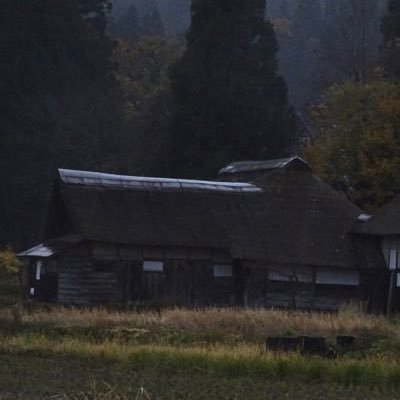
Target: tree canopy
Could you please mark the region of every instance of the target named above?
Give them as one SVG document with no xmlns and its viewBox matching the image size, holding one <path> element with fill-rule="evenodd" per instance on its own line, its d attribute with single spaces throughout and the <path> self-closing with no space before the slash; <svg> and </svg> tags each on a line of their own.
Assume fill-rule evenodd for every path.
<svg viewBox="0 0 400 400">
<path fill-rule="evenodd" d="M 187 35 L 187 49 L 183 56 L 171 69 L 172 88 L 176 103 L 176 108 L 172 123 L 172 144 L 170 150 L 170 173 L 192 177 L 213 177 L 222 165 L 233 160 L 275 158 L 288 154 L 293 138 L 294 127 L 292 111 L 288 105 L 286 85 L 282 78 L 277 75 L 277 63 L 276 54 L 278 47 L 272 25 L 264 19 L 265 7 L 265 0 L 192 0 L 192 23 Z"/>
<path fill-rule="evenodd" d="M 387 73 L 397 79 L 400 79 L 400 1 L 396 0 L 389 0 L 387 12 L 382 21 L 381 28 L 383 42 L 382 51 L 382 57 L 384 66 Z"/>
<path fill-rule="evenodd" d="M 400 189 L 400 88 L 398 84 L 377 77 L 363 85 L 353 82 L 335 85 L 326 93 L 324 101 L 312 109 L 312 116 L 319 130 L 318 135 L 305 151 L 306 158 L 311 162 L 316 174 L 337 188 L 345 191 L 356 204 L 369 210 L 373 210 L 391 197 Z"/>
<path fill-rule="evenodd" d="M 114 76 L 114 65 L 111 58 L 115 44 L 104 32 L 108 1 L 99 0 L 2 0 L 0 11 L 0 72 L 1 76 L 0 123 L 2 130 L 0 141 L 3 156 L 0 161 L 0 241 L 4 243 L 31 243 L 38 232 L 49 186 L 56 167 L 101 168 L 113 169 L 113 153 L 117 152 L 118 140 L 117 136 L 122 110 L 119 85 Z"/>
</svg>

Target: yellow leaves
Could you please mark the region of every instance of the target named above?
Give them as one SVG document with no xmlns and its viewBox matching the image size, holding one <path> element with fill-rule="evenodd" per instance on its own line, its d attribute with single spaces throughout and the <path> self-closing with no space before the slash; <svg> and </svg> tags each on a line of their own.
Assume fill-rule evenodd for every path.
<svg viewBox="0 0 400 400">
<path fill-rule="evenodd" d="M 23 265 L 22 263 L 17 257 L 15 253 L 10 246 L 7 246 L 4 250 L 0 251 L 0 269 L 8 273 L 15 274 L 19 274 Z"/>
<path fill-rule="evenodd" d="M 357 204 L 368 209 L 374 209 L 400 189 L 400 89 L 398 84 L 386 81 L 378 77 L 372 81 L 362 85 L 351 82 L 333 86 L 327 91 L 323 103 L 311 109 L 311 115 L 320 132 L 312 143 L 305 150 L 305 156 L 313 166 L 316 173 L 329 182 L 345 188 Z"/>
</svg>

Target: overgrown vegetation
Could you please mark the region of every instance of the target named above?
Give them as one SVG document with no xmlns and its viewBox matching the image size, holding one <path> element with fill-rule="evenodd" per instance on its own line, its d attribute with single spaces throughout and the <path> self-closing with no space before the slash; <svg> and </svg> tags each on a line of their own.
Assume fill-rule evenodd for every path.
<svg viewBox="0 0 400 400">
<path fill-rule="evenodd" d="M 21 323 L 16 325 L 8 308 L 0 309 L 0 396 L 12 395 L 2 398 L 39 398 L 56 394 L 63 398 L 143 398 L 156 399 L 197 398 L 263 398 L 267 389 L 277 398 L 316 399 L 326 392 L 326 398 L 393 398 L 400 384 L 400 337 L 397 318 L 388 320 L 380 316 L 367 315 L 355 309 L 344 309 L 337 314 L 303 313 L 295 311 L 215 309 L 199 310 L 169 309 L 161 312 L 108 310 L 104 308 L 82 309 L 31 306 L 23 311 Z M 338 334 L 356 335 L 357 343 L 353 350 L 332 360 L 315 356 L 305 357 L 297 353 L 266 352 L 264 345 L 265 337 L 271 335 L 324 335 L 331 343 Z M 18 377 L 24 376 L 25 385 L 21 388 Z"/>
<path fill-rule="evenodd" d="M 0 251 L 0 304 L 5 305 L 11 305 L 22 301 L 24 289 L 23 274 L 23 263 L 19 260 L 11 247 L 8 246 Z"/>
</svg>

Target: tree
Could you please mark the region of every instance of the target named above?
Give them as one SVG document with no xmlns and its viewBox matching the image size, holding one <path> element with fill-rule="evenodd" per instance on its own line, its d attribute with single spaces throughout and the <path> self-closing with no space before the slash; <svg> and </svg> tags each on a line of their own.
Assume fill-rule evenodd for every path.
<svg viewBox="0 0 400 400">
<path fill-rule="evenodd" d="M 21 292 L 22 294 L 23 288 L 23 264 L 17 257 L 15 253 L 11 247 L 8 246 L 0 251 L 0 273 L 4 273 L 6 275 L 10 276 L 14 276 L 18 278 L 18 280 Z"/>
<path fill-rule="evenodd" d="M 136 7 L 134 4 L 131 4 L 128 9 L 126 13 L 119 20 L 117 24 L 112 24 L 112 34 L 116 37 L 121 39 L 135 41 L 139 39 L 141 32 L 140 28 L 138 15 Z"/>
<path fill-rule="evenodd" d="M 148 36 L 134 43 L 119 41 L 115 56 L 119 66 L 117 76 L 121 84 L 128 106 L 125 123 L 123 145 L 125 157 L 121 157 L 124 161 L 124 168 L 135 174 L 159 176 L 165 173 L 166 156 L 165 151 L 170 137 L 168 128 L 169 116 L 173 107 L 173 101 L 170 86 L 170 81 L 167 73 L 170 65 L 178 59 L 182 52 L 182 46 L 175 42 L 160 37 Z"/>
<path fill-rule="evenodd" d="M 0 251 L 0 270 L 6 273 L 10 274 L 17 275 L 21 274 L 21 270 L 23 266 L 22 262 L 18 259 L 15 253 L 10 246 L 9 246 L 4 249 Z"/>
<path fill-rule="evenodd" d="M 234 160 L 274 158 L 287 155 L 293 140 L 294 124 L 292 111 L 287 102 L 286 86 L 282 78 L 277 75 L 277 65 L 276 54 L 278 48 L 272 25 L 264 20 L 265 0 L 193 0 L 192 5 L 192 23 L 187 35 L 187 49 L 180 60 L 171 68 L 172 89 L 176 103 L 176 108 L 172 122 L 172 142 L 169 150 L 170 164 L 169 174 L 192 177 L 213 177 L 221 166 Z"/>
<path fill-rule="evenodd" d="M 164 36 L 164 28 L 162 20 L 156 3 L 153 3 L 152 5 L 143 16 L 142 21 L 142 35 L 147 36 Z"/>
<path fill-rule="evenodd" d="M 280 18 L 289 18 L 290 16 L 290 11 L 288 3 L 288 0 L 281 0 L 279 4 L 278 13 Z"/>
<path fill-rule="evenodd" d="M 308 105 L 307 103 L 318 97 L 320 93 L 320 64 L 317 54 L 322 28 L 322 17 L 320 4 L 319 0 L 299 0 L 293 12 L 293 17 L 288 25 L 290 29 L 286 35 L 278 35 L 281 48 L 279 56 L 281 69 L 282 73 L 285 78 L 289 88 L 289 97 L 296 109 L 301 112 L 305 110 Z"/>
<path fill-rule="evenodd" d="M 369 74 L 376 65 L 377 59 L 380 36 L 379 31 L 380 7 L 376 0 L 335 0 L 327 3 L 327 10 L 325 18 L 325 24 L 321 40 L 321 44 L 319 53 L 328 82 L 352 80 L 356 82 L 363 82 L 367 80 Z"/>
<path fill-rule="evenodd" d="M 114 65 L 111 58 L 115 43 L 103 32 L 107 1 L 97 0 L 2 0 L 0 11 L 0 73 L 2 77 L 0 84 L 0 125 L 2 129 L 0 144 L 2 155 L 0 162 L 0 214 L 1 222 L 0 243 L 11 243 L 16 247 L 30 244 L 35 240 L 40 228 L 41 217 L 55 169 L 61 167 L 101 169 L 112 165 L 112 154 L 117 153 L 119 125 L 121 120 L 122 98 L 118 83 L 114 77 Z"/>
<path fill-rule="evenodd" d="M 397 0 L 390 0 L 388 4 L 387 12 L 382 20 L 381 31 L 383 39 L 382 54 L 382 59 L 384 67 L 387 73 L 397 79 L 400 79 L 400 2 Z"/>
<path fill-rule="evenodd" d="M 323 102 L 312 110 L 312 115 L 320 133 L 315 139 L 305 150 L 306 159 L 311 162 L 316 174 L 337 188 L 346 192 L 349 197 L 358 205 L 369 210 L 373 210 L 392 196 L 395 192 L 400 190 L 400 86 L 376 77 L 364 85 L 353 82 L 349 82 L 339 85 L 335 85 L 328 90 Z"/>
<path fill-rule="evenodd" d="M 130 4 L 126 11 L 123 12 L 117 23 L 112 20 L 110 32 L 116 38 L 125 40 L 136 41 L 145 36 L 164 36 L 164 29 L 162 20 L 159 12 L 157 3 L 153 0 L 148 0 L 144 1 L 136 0 L 137 1 Z"/>
<path fill-rule="evenodd" d="M 322 26 L 322 15 L 320 1 L 318 0 L 299 0 L 299 1 L 295 10 L 295 17 L 293 20 L 295 32 L 294 31 L 295 36 L 299 37 L 303 40 L 306 41 L 312 38 L 316 39 L 320 37 Z"/>
</svg>

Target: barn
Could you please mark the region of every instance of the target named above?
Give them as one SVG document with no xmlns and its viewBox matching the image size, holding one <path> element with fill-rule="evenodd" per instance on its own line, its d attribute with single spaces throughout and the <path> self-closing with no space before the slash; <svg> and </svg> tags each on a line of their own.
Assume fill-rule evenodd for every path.
<svg viewBox="0 0 400 400">
<path fill-rule="evenodd" d="M 59 169 L 55 180 L 40 244 L 20 254 L 28 268 L 30 295 L 37 300 L 77 305 L 112 304 L 145 302 L 160 305 L 179 305 L 193 307 L 223 306 L 276 307 L 329 310 L 336 310 L 345 302 L 352 300 L 363 301 L 375 308 L 382 307 L 381 275 L 386 270 L 383 256 L 372 238 L 352 232 L 352 226 L 363 221 L 362 211 L 317 178 L 307 163 L 298 157 L 277 160 L 233 163 L 223 168 L 215 180 L 209 181 L 122 176 L 102 173 Z"/>
</svg>

